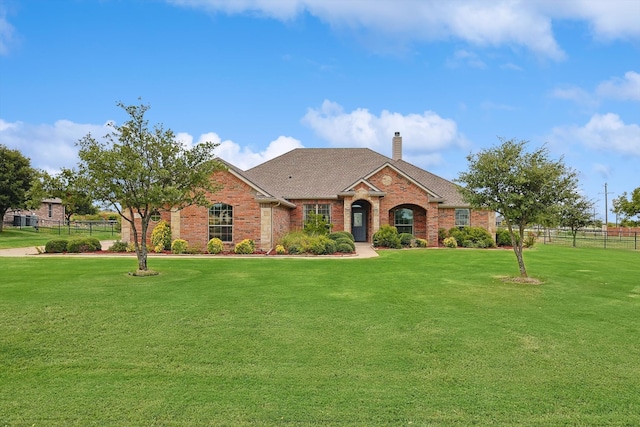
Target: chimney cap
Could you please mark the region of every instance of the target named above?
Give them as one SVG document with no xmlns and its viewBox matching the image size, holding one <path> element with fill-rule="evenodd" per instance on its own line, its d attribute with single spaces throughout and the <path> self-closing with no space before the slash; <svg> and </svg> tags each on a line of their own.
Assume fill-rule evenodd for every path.
<svg viewBox="0 0 640 427">
<path fill-rule="evenodd" d="M 396 137 L 400 136 L 400 132 L 396 131 L 395 134 Z"/>
</svg>

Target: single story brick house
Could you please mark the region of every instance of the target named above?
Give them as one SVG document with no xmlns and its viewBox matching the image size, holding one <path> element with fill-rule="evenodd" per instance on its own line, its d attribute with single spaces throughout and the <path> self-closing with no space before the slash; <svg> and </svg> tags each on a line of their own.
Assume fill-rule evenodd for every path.
<svg viewBox="0 0 640 427">
<path fill-rule="evenodd" d="M 39 208 L 30 210 L 31 209 L 8 209 L 3 219 L 4 223 L 8 224 L 12 224 L 16 223 L 15 217 L 18 216 L 26 217 L 24 216 L 36 217 L 38 221 L 38 225 L 43 226 L 57 225 L 65 222 L 65 208 L 60 198 L 47 198 L 42 200 L 42 202 Z"/>
<path fill-rule="evenodd" d="M 495 212 L 473 210 L 463 202 L 455 184 L 402 160 L 402 138 L 397 131 L 393 139 L 393 159 L 366 148 L 304 148 L 296 149 L 245 171 L 225 162 L 229 170 L 215 173 L 213 179 L 223 186 L 221 190 L 209 195 L 210 207 L 189 206 L 181 210 L 158 213 L 150 224 L 150 233 L 155 224 L 154 220 L 164 219 L 171 224 L 172 239 L 180 238 L 188 241 L 190 246 L 205 248 L 210 238 L 219 237 L 229 248 L 244 239 L 254 239 L 257 248 L 268 250 L 274 247 L 287 232 L 302 229 L 307 214 L 311 212 L 324 215 L 333 226 L 333 231 L 350 231 L 358 242 L 371 242 L 373 234 L 382 226 L 389 224 L 397 227 L 399 232 L 408 232 L 419 238 L 427 239 L 430 246 L 438 246 L 438 229 L 459 226 L 476 226 L 484 228 L 495 236 Z M 123 241 L 133 238 L 127 222 L 123 222 Z"/>
</svg>

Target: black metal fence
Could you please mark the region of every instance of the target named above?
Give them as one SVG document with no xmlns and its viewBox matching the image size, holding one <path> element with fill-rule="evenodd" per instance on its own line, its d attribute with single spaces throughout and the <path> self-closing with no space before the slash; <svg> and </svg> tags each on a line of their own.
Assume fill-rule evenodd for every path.
<svg viewBox="0 0 640 427">
<path fill-rule="evenodd" d="M 26 218 L 23 215 L 19 220 L 14 217 L 13 221 L 5 221 L 4 225 L 22 229 L 30 229 L 36 231 L 41 230 L 56 234 L 63 235 L 79 234 L 110 233 L 112 237 L 120 234 L 120 225 L 119 221 L 109 220 L 62 221 L 58 221 L 39 218 L 33 216 Z"/>
<path fill-rule="evenodd" d="M 538 240 L 546 244 L 551 244 L 576 247 L 581 247 L 621 249 L 627 249 L 636 250 L 640 249 L 640 233 L 636 231 L 631 231 L 622 229 L 618 229 L 610 231 L 599 229 L 586 229 L 580 230 L 576 233 L 575 240 L 571 230 L 566 229 L 541 229 L 536 231 L 540 236 Z"/>
</svg>

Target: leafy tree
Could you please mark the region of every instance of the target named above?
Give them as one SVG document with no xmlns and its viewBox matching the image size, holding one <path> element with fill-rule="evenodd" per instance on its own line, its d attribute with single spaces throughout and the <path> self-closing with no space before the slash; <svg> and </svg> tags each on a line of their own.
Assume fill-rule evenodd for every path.
<svg viewBox="0 0 640 427">
<path fill-rule="evenodd" d="M 629 197 L 625 191 L 617 198 L 613 200 L 613 212 L 619 215 L 623 215 L 627 221 L 628 220 L 636 216 L 640 221 L 640 187 L 634 189 Z"/>
<path fill-rule="evenodd" d="M 16 209 L 35 207 L 41 203 L 42 195 L 39 190 L 41 187 L 38 181 L 39 174 L 37 170 L 33 169 L 30 164 L 30 159 L 22 155 L 20 151 L 7 148 L 6 146 L 0 144 L 0 233 L 3 228 L 2 220 L 7 211 L 11 208 Z"/>
<path fill-rule="evenodd" d="M 565 166 L 562 160 L 556 161 L 550 160 L 548 151 L 544 146 L 531 152 L 526 151 L 527 141 L 504 140 L 500 137 L 501 145 L 468 156 L 469 170 L 460 174 L 456 181 L 465 186 L 459 188 L 464 200 L 474 208 L 493 210 L 503 217 L 510 234 L 514 252 L 517 259 L 521 277 L 528 277 L 522 253 L 525 228 L 553 206 L 570 199 L 576 191 L 577 183 L 576 173 Z"/>
<path fill-rule="evenodd" d="M 60 198 L 65 209 L 65 218 L 68 223 L 70 219 L 73 214 L 83 215 L 95 215 L 99 210 L 93 205 L 93 201 L 82 181 L 74 171 L 69 169 L 63 168 L 59 174 L 54 176 L 47 175 L 45 181 L 45 187 L 49 196 Z"/>
<path fill-rule="evenodd" d="M 131 227 L 138 264 L 138 275 L 148 275 L 146 237 L 152 213 L 160 209 L 182 208 L 194 204 L 203 206 L 209 204 L 205 195 L 218 189 L 211 177 L 214 171 L 224 169 L 223 164 L 214 158 L 213 151 L 217 144 L 206 142 L 187 150 L 175 137 L 173 131 L 164 129 L 159 123 L 150 129 L 144 113 L 151 107 L 147 105 L 126 105 L 118 103 L 119 107 L 125 110 L 130 118 L 121 125 L 110 124 L 112 131 L 100 141 L 88 134 L 78 142 L 80 158 L 78 176 L 90 193 L 91 198 L 112 206 Z"/>
<path fill-rule="evenodd" d="M 564 202 L 558 205 L 558 209 L 559 225 L 561 226 L 570 228 L 572 235 L 574 248 L 576 245 L 576 236 L 578 231 L 583 228 L 592 223 L 592 218 L 593 202 L 590 200 L 576 193 L 570 198 Z"/>
</svg>

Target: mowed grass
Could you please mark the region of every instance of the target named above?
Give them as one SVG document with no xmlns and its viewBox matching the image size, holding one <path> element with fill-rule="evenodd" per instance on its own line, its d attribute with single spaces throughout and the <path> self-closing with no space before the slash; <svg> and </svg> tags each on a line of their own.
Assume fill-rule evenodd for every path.
<svg viewBox="0 0 640 427">
<path fill-rule="evenodd" d="M 45 245 L 47 241 L 54 239 L 66 239 L 68 240 L 73 238 L 90 236 L 98 238 L 100 240 L 116 240 L 120 238 L 120 234 L 109 231 L 92 231 L 90 235 L 88 230 L 79 231 L 72 228 L 71 229 L 63 228 L 61 230 L 49 228 L 40 228 L 37 232 L 35 228 L 27 227 L 22 229 L 10 227 L 5 227 L 0 235 L 0 249 L 33 247 Z"/>
<path fill-rule="evenodd" d="M 514 254 L 507 250 L 422 250 L 384 251 L 379 258 L 335 260 L 266 258 L 246 259 L 210 258 L 150 259 L 150 267 L 161 272 L 161 276 L 140 278 L 125 274 L 136 267 L 133 258 L 28 257 L 0 259 L 0 426 L 40 426 L 143 425 L 147 426 L 238 425 L 340 426 L 345 425 L 529 425 L 640 425 L 640 252 L 580 249 L 540 245 L 524 253 L 531 275 L 543 280 L 543 285 L 509 284 L 498 277 L 518 274 Z"/>
</svg>

